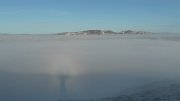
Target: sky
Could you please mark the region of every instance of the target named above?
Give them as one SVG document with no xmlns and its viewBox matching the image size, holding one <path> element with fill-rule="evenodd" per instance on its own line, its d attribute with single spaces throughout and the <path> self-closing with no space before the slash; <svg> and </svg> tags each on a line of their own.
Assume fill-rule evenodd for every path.
<svg viewBox="0 0 180 101">
<path fill-rule="evenodd" d="M 138 30 L 154 32 L 167 32 L 180 33 L 180 0 L 0 0 L 0 33 L 31 34 L 37 34 L 54 33 L 72 31 L 80 31 L 89 29 L 112 30 L 116 31 L 129 30 L 127 29 L 134 30 Z"/>
</svg>

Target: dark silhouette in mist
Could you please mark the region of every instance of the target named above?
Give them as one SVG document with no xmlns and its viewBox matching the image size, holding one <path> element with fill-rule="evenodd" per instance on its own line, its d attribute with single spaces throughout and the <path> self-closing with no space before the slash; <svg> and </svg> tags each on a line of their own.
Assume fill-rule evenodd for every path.
<svg viewBox="0 0 180 101">
<path fill-rule="evenodd" d="M 66 101 L 68 99 L 67 94 L 67 86 L 66 88 L 67 84 L 66 86 L 67 78 L 68 78 L 67 75 L 63 74 L 62 74 L 60 76 L 59 74 L 60 88 L 60 101 Z"/>
</svg>

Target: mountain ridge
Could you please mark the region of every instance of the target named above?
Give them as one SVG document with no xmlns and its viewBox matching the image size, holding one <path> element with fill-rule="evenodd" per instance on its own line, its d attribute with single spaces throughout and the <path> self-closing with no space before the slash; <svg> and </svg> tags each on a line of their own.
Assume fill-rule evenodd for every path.
<svg viewBox="0 0 180 101">
<path fill-rule="evenodd" d="M 56 35 L 102 35 L 117 34 L 154 34 L 151 32 L 139 31 L 127 30 L 119 32 L 117 32 L 110 30 L 83 30 L 85 31 L 73 32 L 68 32 L 56 33 Z"/>
</svg>

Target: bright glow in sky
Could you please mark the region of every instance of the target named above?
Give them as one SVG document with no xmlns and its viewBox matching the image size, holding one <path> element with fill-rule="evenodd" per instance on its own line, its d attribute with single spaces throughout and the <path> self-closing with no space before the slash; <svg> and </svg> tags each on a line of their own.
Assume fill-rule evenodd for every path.
<svg viewBox="0 0 180 101">
<path fill-rule="evenodd" d="M 141 30 L 155 32 L 173 32 L 180 33 L 180 0 L 0 0 L 0 33 L 17 33 L 21 34 L 30 33 L 52 33 L 68 31 L 79 31 L 89 29 L 99 29 L 106 30 L 110 29 L 115 31 L 119 31 L 128 29 L 135 30 Z"/>
</svg>

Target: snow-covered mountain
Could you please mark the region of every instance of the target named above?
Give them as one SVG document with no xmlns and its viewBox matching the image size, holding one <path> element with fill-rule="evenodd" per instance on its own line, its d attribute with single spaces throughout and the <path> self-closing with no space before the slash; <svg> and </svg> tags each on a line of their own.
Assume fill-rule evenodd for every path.
<svg viewBox="0 0 180 101">
<path fill-rule="evenodd" d="M 153 34 L 151 32 L 139 31 L 126 30 L 124 31 L 119 32 L 115 32 L 111 30 L 84 30 L 86 31 L 73 32 L 69 32 L 57 33 L 57 35 L 101 35 L 116 34 Z"/>
<path fill-rule="evenodd" d="M 124 31 L 119 32 L 119 34 L 153 34 L 151 32 L 139 31 L 126 30 Z"/>
</svg>

